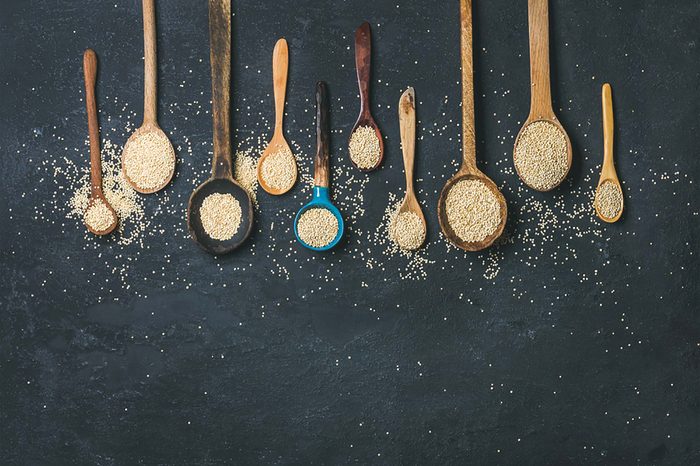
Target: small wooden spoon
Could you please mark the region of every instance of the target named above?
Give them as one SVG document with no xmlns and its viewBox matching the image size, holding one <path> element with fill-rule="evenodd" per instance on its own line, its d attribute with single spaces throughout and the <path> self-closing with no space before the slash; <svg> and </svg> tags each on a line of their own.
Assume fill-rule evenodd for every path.
<svg viewBox="0 0 700 466">
<path fill-rule="evenodd" d="M 277 188 L 268 185 L 262 174 L 263 161 L 270 155 L 281 152 L 292 153 L 291 149 L 284 136 L 283 123 L 286 89 L 288 73 L 288 45 L 286 40 L 283 38 L 276 43 L 273 53 L 273 77 L 275 108 L 275 127 L 272 139 L 259 160 L 257 171 L 257 175 L 260 186 L 268 193 L 274 195 L 281 195 L 291 190 L 296 182 L 297 176 L 297 169 L 296 160 L 292 154 L 294 165 L 294 173 L 293 180 L 287 187 Z"/>
<path fill-rule="evenodd" d="M 145 194 L 150 194 L 162 190 L 173 178 L 175 167 L 175 152 L 167 136 L 159 126 L 157 119 L 157 72 L 155 0 L 142 0 L 143 14 L 145 68 L 144 72 L 144 119 L 142 125 L 129 138 L 122 152 L 122 170 L 126 180 L 135 191 Z M 138 139 L 148 137 L 150 133 L 155 135 L 158 139 L 166 141 L 167 145 L 162 148 L 164 153 L 160 154 L 167 163 L 172 166 L 168 176 L 157 186 L 142 186 L 138 184 L 129 177 L 129 173 L 124 163 L 124 156 Z"/>
<path fill-rule="evenodd" d="M 416 214 L 421 220 L 424 232 L 427 230 L 426 221 L 414 190 L 414 176 L 413 172 L 415 153 L 416 127 L 415 100 L 415 93 L 413 88 L 409 87 L 402 96 L 399 103 L 399 113 L 401 141 L 406 180 L 406 193 L 402 204 L 399 209 L 398 214 L 409 212 Z M 421 248 L 422 244 L 415 246 L 415 249 Z"/>
<path fill-rule="evenodd" d="M 473 79 L 472 44 L 473 33 L 472 26 L 472 0 L 460 0 L 461 20 L 461 51 L 462 73 L 462 129 L 463 159 L 461 167 L 457 173 L 447 182 L 442 191 L 438 203 L 438 218 L 441 229 L 450 242 L 462 249 L 468 251 L 478 251 L 489 247 L 503 232 L 507 217 L 507 206 L 504 198 L 495 183 L 476 167 L 476 150 Z M 492 234 L 480 242 L 465 242 L 454 232 L 447 218 L 446 205 L 447 197 L 452 187 L 458 182 L 467 179 L 480 180 L 497 197 L 500 208 L 500 224 Z"/>
<path fill-rule="evenodd" d="M 101 236 L 109 234 L 116 228 L 118 221 L 116 213 L 103 194 L 102 183 L 101 155 L 99 129 L 95 91 L 97 68 L 97 57 L 95 52 L 91 49 L 87 49 L 84 53 L 83 62 L 86 96 L 86 105 L 88 121 L 90 148 L 90 159 L 91 191 L 86 213 L 96 202 L 101 201 L 112 213 L 113 222 L 103 230 L 96 230 L 86 222 L 86 226 L 91 233 Z"/>
<path fill-rule="evenodd" d="M 188 206 L 188 227 L 193 240 L 211 254 L 225 254 L 239 247 L 251 234 L 253 222 L 253 208 L 251 199 L 247 191 L 233 179 L 233 170 L 230 134 L 230 74 L 231 52 L 231 0 L 209 0 L 210 57 L 212 76 L 212 106 L 214 133 L 214 149 L 212 175 L 210 179 L 199 186 L 191 195 Z M 204 230 L 200 215 L 200 209 L 205 199 L 213 193 L 230 194 L 239 202 L 242 211 L 241 222 L 235 234 L 231 239 L 222 241 L 211 238 Z"/>
<path fill-rule="evenodd" d="M 380 148 L 380 152 L 378 160 L 374 167 L 367 168 L 359 168 L 351 158 L 353 165 L 362 171 L 369 172 L 375 170 L 381 165 L 384 154 L 384 147 L 382 135 L 371 113 L 370 97 L 371 55 L 371 32 L 369 22 L 365 22 L 355 31 L 355 56 L 357 77 L 360 94 L 361 106 L 359 117 L 350 134 L 350 138 L 358 128 L 368 126 L 373 128 L 378 139 Z"/>
<path fill-rule="evenodd" d="M 596 197 L 602 184 L 606 182 L 611 182 L 615 184 L 622 193 L 622 188 L 617 175 L 614 163 L 614 118 L 611 85 L 607 83 L 602 86 L 602 101 L 603 119 L 604 141 L 604 158 L 599 181 L 596 191 Z M 598 209 L 597 202 L 593 202 L 598 217 L 603 221 L 609 223 L 614 223 L 618 221 L 622 215 L 624 208 L 624 196 L 620 210 L 616 216 L 612 218 L 605 217 Z"/>
<path fill-rule="evenodd" d="M 549 27 L 548 0 L 528 0 L 529 35 L 531 82 L 531 106 L 529 116 L 520 131 L 514 145 L 514 154 L 524 130 L 531 124 L 538 121 L 545 121 L 554 125 L 565 135 L 567 146 L 567 170 L 558 182 L 548 189 L 542 190 L 529 185 L 520 173 L 515 165 L 519 177 L 529 188 L 541 191 L 548 191 L 557 187 L 567 176 L 572 164 L 572 149 L 571 142 L 567 133 L 555 115 L 552 105 L 549 53 Z"/>
</svg>

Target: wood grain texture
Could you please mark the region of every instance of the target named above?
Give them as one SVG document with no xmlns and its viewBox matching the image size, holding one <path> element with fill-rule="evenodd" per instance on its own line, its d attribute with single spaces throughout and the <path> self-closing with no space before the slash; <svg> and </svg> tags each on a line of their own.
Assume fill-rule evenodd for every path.
<svg viewBox="0 0 700 466">
<path fill-rule="evenodd" d="M 143 16 L 144 50 L 144 124 L 157 123 L 157 44 L 156 27 L 155 0 L 142 0 Z"/>
<path fill-rule="evenodd" d="M 476 165 L 476 150 L 474 104 L 473 65 L 473 38 L 472 15 L 472 0 L 460 0 L 460 17 L 461 33 L 460 37 L 462 86 L 462 130 L 463 162 L 461 170 L 464 173 L 469 173 L 477 170 Z"/>
<path fill-rule="evenodd" d="M 214 153 L 213 160 L 212 175 L 217 178 L 233 179 L 230 127 L 230 74 L 231 52 L 231 0 L 209 0 L 209 9 L 210 56 L 212 77 L 212 90 L 213 138 L 213 147 Z"/>
<path fill-rule="evenodd" d="M 316 88 L 316 121 L 317 149 L 314 161 L 314 185 L 320 187 L 329 187 L 330 177 L 330 141 L 329 108 L 327 84 L 324 82 L 318 82 Z"/>
<path fill-rule="evenodd" d="M 371 118 L 370 101 L 370 95 L 369 91 L 371 75 L 371 30 L 368 22 L 364 22 L 355 32 L 355 59 L 357 79 L 359 89 L 361 106 L 360 114 L 363 119 Z"/>
<path fill-rule="evenodd" d="M 273 51 L 273 81 L 275 108 L 275 135 L 279 134 L 283 136 L 283 123 L 288 75 L 289 58 L 288 51 L 288 45 L 286 40 L 283 38 L 278 40 Z"/>
<path fill-rule="evenodd" d="M 548 0 L 528 0 L 529 39 L 530 55 L 531 95 L 531 119 L 550 119 L 555 118 L 552 106 L 549 52 L 549 27 Z"/>
<path fill-rule="evenodd" d="M 619 189 L 622 194 L 622 187 L 617 174 L 614 161 L 614 116 L 611 84 L 605 83 L 602 87 L 601 93 L 603 132 L 604 156 L 597 188 L 606 182 L 613 182 Z M 624 194 L 622 207 L 616 216 L 612 218 L 605 217 L 598 210 L 596 202 L 593 202 L 598 218 L 607 223 L 615 223 L 620 219 L 624 210 Z M 596 196 L 598 192 L 596 189 Z"/>
<path fill-rule="evenodd" d="M 95 52 L 88 48 L 84 53 L 83 59 L 86 99 L 86 106 L 88 122 L 90 153 L 91 193 L 93 197 L 97 195 L 102 196 L 102 178 L 101 157 L 99 127 L 95 92 L 97 69 L 97 57 Z"/>
</svg>

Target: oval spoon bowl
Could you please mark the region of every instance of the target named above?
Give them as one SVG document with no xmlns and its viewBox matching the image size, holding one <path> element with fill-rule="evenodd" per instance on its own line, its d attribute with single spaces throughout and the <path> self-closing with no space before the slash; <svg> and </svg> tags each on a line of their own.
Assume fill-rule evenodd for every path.
<svg viewBox="0 0 700 466">
<path fill-rule="evenodd" d="M 161 190 L 171 182 L 174 176 L 176 163 L 176 158 L 174 149 L 169 139 L 163 130 L 155 123 L 145 123 L 140 127 L 130 136 L 125 145 L 122 152 L 121 163 L 122 172 L 127 183 L 136 191 L 142 194 L 152 194 Z M 167 141 L 168 145 L 165 149 L 167 158 L 172 164 L 172 168 L 169 172 L 168 176 L 157 186 L 149 188 L 143 188 L 136 183 L 129 177 L 125 161 L 125 156 L 128 152 L 130 145 L 140 138 L 152 133 L 155 134 Z"/>
<path fill-rule="evenodd" d="M 195 242 L 208 252 L 217 255 L 226 254 L 237 248 L 250 236 L 253 225 L 253 207 L 251 199 L 245 189 L 233 180 L 221 178 L 212 178 L 202 184 L 191 194 L 188 205 L 187 216 L 188 229 Z M 211 238 L 206 232 L 203 227 L 200 214 L 200 209 L 205 199 L 213 193 L 231 194 L 240 204 L 242 212 L 240 225 L 232 238 L 228 240 L 222 241 Z"/>
<path fill-rule="evenodd" d="M 379 156 L 375 165 L 368 168 L 362 168 L 358 166 L 353 158 L 349 157 L 351 162 L 354 167 L 363 172 L 368 173 L 374 171 L 382 164 L 384 156 L 384 144 L 381 132 L 372 115 L 360 115 L 351 132 L 348 141 L 348 145 L 349 147 L 349 142 L 356 130 L 367 125 L 373 129 L 379 142 Z"/>
<path fill-rule="evenodd" d="M 296 183 L 298 175 L 298 170 L 295 156 L 294 156 L 292 151 L 284 137 L 281 136 L 278 138 L 274 136 L 272 140 L 266 148 L 259 160 L 257 167 L 257 179 L 262 189 L 269 194 L 277 196 L 282 195 L 290 191 Z M 269 185 L 265 179 L 262 172 L 264 161 L 270 156 L 285 149 L 292 154 L 291 156 L 294 161 L 293 168 L 293 180 L 288 187 L 276 188 Z"/>
<path fill-rule="evenodd" d="M 543 122 L 551 124 L 555 126 L 561 131 L 565 138 L 567 146 L 567 170 L 554 186 L 547 189 L 539 189 L 529 184 L 523 177 L 518 168 L 517 164 L 513 164 L 518 176 L 523 183 L 531 189 L 540 192 L 548 192 L 557 188 L 567 177 L 572 166 L 573 154 L 571 141 L 566 131 L 558 120 L 555 115 L 553 118 L 528 118 L 521 128 L 516 138 L 513 148 L 513 161 L 514 161 L 517 148 L 524 130 L 530 125 L 537 122 Z"/>
</svg>

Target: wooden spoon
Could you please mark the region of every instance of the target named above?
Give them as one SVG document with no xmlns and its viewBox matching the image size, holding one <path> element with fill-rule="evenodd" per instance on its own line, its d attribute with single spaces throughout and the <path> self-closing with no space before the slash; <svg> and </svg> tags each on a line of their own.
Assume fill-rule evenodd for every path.
<svg viewBox="0 0 700 466">
<path fill-rule="evenodd" d="M 604 158 L 599 181 L 596 191 L 596 198 L 602 184 L 608 182 L 614 183 L 622 194 L 622 189 L 616 171 L 614 163 L 614 150 L 613 146 L 614 140 L 614 118 L 611 85 L 607 83 L 602 86 L 602 101 L 603 119 L 604 141 Z M 594 201 L 594 206 L 598 217 L 603 221 L 609 223 L 617 222 L 620 218 L 624 209 L 624 196 L 621 207 L 617 215 L 612 218 L 605 217 L 598 209 L 598 203 Z"/>
<path fill-rule="evenodd" d="M 142 0 L 143 16 L 144 40 L 144 119 L 142 125 L 129 138 L 122 152 L 122 171 L 127 182 L 137 191 L 144 194 L 150 194 L 162 190 L 173 178 L 175 167 L 175 153 L 171 143 L 166 135 L 159 126 L 157 119 L 157 68 L 155 0 Z M 158 156 L 168 170 L 167 174 L 157 186 L 147 186 L 137 183 L 130 174 L 125 163 L 126 156 L 140 140 L 144 141 L 154 138 L 164 142 L 158 145 L 162 148 Z"/>
<path fill-rule="evenodd" d="M 294 163 L 294 170 L 293 179 L 288 186 L 280 187 L 273 187 L 268 184 L 262 175 L 262 170 L 263 164 L 266 158 L 272 155 L 280 152 L 292 154 L 291 149 L 284 136 L 283 123 L 286 89 L 288 73 L 288 45 L 286 40 L 283 38 L 276 43 L 273 53 L 273 77 L 275 108 L 275 127 L 272 139 L 259 160 L 257 171 L 257 175 L 260 186 L 268 193 L 274 195 L 281 195 L 291 190 L 296 182 L 297 176 L 297 169 L 296 160 L 293 155 L 291 157 Z"/>
<path fill-rule="evenodd" d="M 557 187 L 567 176 L 572 164 L 572 146 L 568 135 L 556 116 L 552 106 L 549 53 L 549 27 L 548 0 L 528 0 L 529 35 L 531 82 L 531 106 L 529 116 L 520 131 L 514 145 L 514 154 L 524 130 L 534 122 L 543 121 L 553 124 L 564 134 L 567 145 L 567 170 L 557 182 L 547 189 L 539 189 L 528 184 L 515 165 L 519 177 L 529 188 L 541 191 L 548 191 Z"/>
<path fill-rule="evenodd" d="M 351 157 L 351 161 L 354 166 L 363 171 L 368 172 L 372 171 L 380 166 L 384 155 L 384 147 L 382 135 L 371 113 L 370 97 L 371 55 L 371 32 L 369 22 L 365 22 L 355 31 L 355 56 L 357 77 L 360 94 L 361 105 L 360 114 L 350 134 L 350 138 L 358 128 L 368 126 L 374 129 L 377 138 L 379 142 L 380 151 L 377 163 L 373 167 L 365 168 L 358 167 Z"/>
<path fill-rule="evenodd" d="M 91 233 L 98 235 L 106 235 L 112 232 L 116 228 L 118 221 L 116 213 L 103 194 L 102 183 L 101 152 L 96 100 L 95 97 L 95 91 L 97 68 L 97 57 L 95 52 L 91 49 L 87 49 L 84 53 L 83 62 L 86 96 L 86 105 L 88 121 L 90 148 L 90 159 L 91 193 L 86 212 L 97 202 L 102 202 L 109 210 L 112 214 L 113 222 L 107 227 L 100 230 L 96 230 L 86 222 L 86 226 Z"/>
<path fill-rule="evenodd" d="M 212 106 L 214 133 L 214 149 L 212 173 L 211 178 L 199 186 L 191 195 L 188 206 L 188 227 L 193 240 L 211 254 L 225 254 L 239 247 L 250 235 L 253 223 L 253 208 L 251 199 L 247 191 L 233 179 L 233 170 L 230 131 L 230 74 L 231 52 L 231 0 L 209 0 L 210 57 L 212 76 Z M 231 239 L 223 241 L 213 239 L 204 230 L 200 215 L 200 209 L 204 200 L 213 193 L 230 194 L 239 202 L 242 211 L 241 222 L 235 234 Z"/>
<path fill-rule="evenodd" d="M 461 167 L 457 173 L 447 182 L 442 191 L 438 203 L 438 217 L 440 226 L 447 239 L 458 247 L 467 251 L 478 251 L 489 247 L 503 232 L 507 217 L 507 208 L 505 200 L 495 183 L 476 167 L 476 148 L 474 106 L 472 47 L 472 0 L 460 0 L 461 18 L 461 51 L 462 73 L 462 129 L 463 159 Z M 451 188 L 458 182 L 466 179 L 479 180 L 497 197 L 500 208 L 500 224 L 493 233 L 483 240 L 478 242 L 464 242 L 452 229 L 448 221 L 446 209 L 446 200 Z"/>
<path fill-rule="evenodd" d="M 399 113 L 401 141 L 406 180 L 406 193 L 402 204 L 399 209 L 398 214 L 410 212 L 416 214 L 421 220 L 423 231 L 426 232 L 426 221 L 414 190 L 414 176 L 413 172 L 415 153 L 416 127 L 415 100 L 415 93 L 413 88 L 409 87 L 402 96 L 399 103 Z M 419 244 L 414 249 L 420 248 L 423 244 Z"/>
</svg>

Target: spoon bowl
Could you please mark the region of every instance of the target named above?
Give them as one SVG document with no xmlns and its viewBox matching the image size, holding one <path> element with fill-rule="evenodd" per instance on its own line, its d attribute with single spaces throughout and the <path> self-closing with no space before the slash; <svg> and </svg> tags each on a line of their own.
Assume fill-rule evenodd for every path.
<svg viewBox="0 0 700 466">
<path fill-rule="evenodd" d="M 359 88 L 361 105 L 359 117 L 350 133 L 350 139 L 360 127 L 371 127 L 374 131 L 379 143 L 379 156 L 377 161 L 373 167 L 359 167 L 354 160 L 350 157 L 351 163 L 360 170 L 366 172 L 370 172 L 376 169 L 381 165 L 384 155 L 384 145 L 382 136 L 378 126 L 371 113 L 370 95 L 371 59 L 371 30 L 368 22 L 364 22 L 355 32 L 355 55 L 357 78 Z"/>
<path fill-rule="evenodd" d="M 331 202 L 328 188 L 315 186 L 312 200 L 298 211 L 295 217 L 294 224 L 294 232 L 297 239 L 304 247 L 316 251 L 326 251 L 335 247 L 340 241 L 344 234 L 344 222 L 341 214 L 335 205 Z M 303 213 L 312 208 L 322 208 L 327 210 L 332 213 L 338 222 L 338 231 L 335 238 L 327 245 L 322 247 L 315 247 L 306 243 L 299 235 L 298 228 L 298 222 Z"/>
<path fill-rule="evenodd" d="M 165 133 L 158 125 L 156 121 L 145 122 L 129 137 L 123 149 L 121 162 L 124 178 L 131 187 L 136 191 L 143 194 L 150 194 L 155 193 L 161 190 L 171 182 L 174 175 L 174 171 L 176 160 L 174 149 L 170 141 Z M 138 143 L 139 139 L 144 138 L 149 138 L 149 136 L 154 136 L 159 139 L 167 142 L 161 155 L 163 162 L 172 167 L 160 183 L 154 186 L 148 187 L 142 186 L 137 183 L 129 176 L 129 172 L 125 163 L 125 157 L 129 152 L 134 144 Z"/>
<path fill-rule="evenodd" d="M 513 151 L 513 156 L 515 160 L 515 153 L 520 142 L 522 134 L 532 124 L 538 122 L 543 122 L 551 124 L 558 128 L 565 138 L 567 147 L 567 169 L 557 181 L 553 185 L 546 188 L 539 188 L 531 185 L 519 170 L 518 165 L 514 163 L 517 175 L 523 183 L 531 189 L 541 192 L 547 192 L 552 190 L 559 186 L 567 177 L 572 165 L 573 154 L 571 141 L 568 134 L 552 111 L 545 116 L 541 114 L 531 114 L 521 128 L 516 138 Z"/>
<path fill-rule="evenodd" d="M 297 179 L 297 167 L 296 160 L 291 149 L 284 136 L 283 122 L 289 59 L 288 54 L 288 45 L 286 40 L 283 38 L 278 40 L 273 51 L 273 85 L 275 105 L 275 127 L 272 139 L 263 153 L 259 161 L 257 169 L 257 175 L 258 181 L 263 190 L 272 195 L 282 195 L 292 189 Z M 265 160 L 270 156 L 280 152 L 290 154 L 293 161 L 293 178 L 289 185 L 280 187 L 270 186 L 263 176 L 263 165 Z"/>
<path fill-rule="evenodd" d="M 118 224 L 118 218 L 116 213 L 113 208 L 102 193 L 93 193 L 89 199 L 87 208 L 85 212 L 88 212 L 96 202 L 101 201 L 107 208 L 111 213 L 113 219 L 111 224 L 102 230 L 98 230 L 94 228 L 87 222 L 85 222 L 86 228 L 92 233 L 98 236 L 102 236 L 107 235 L 113 232 L 116 228 Z"/>
</svg>

